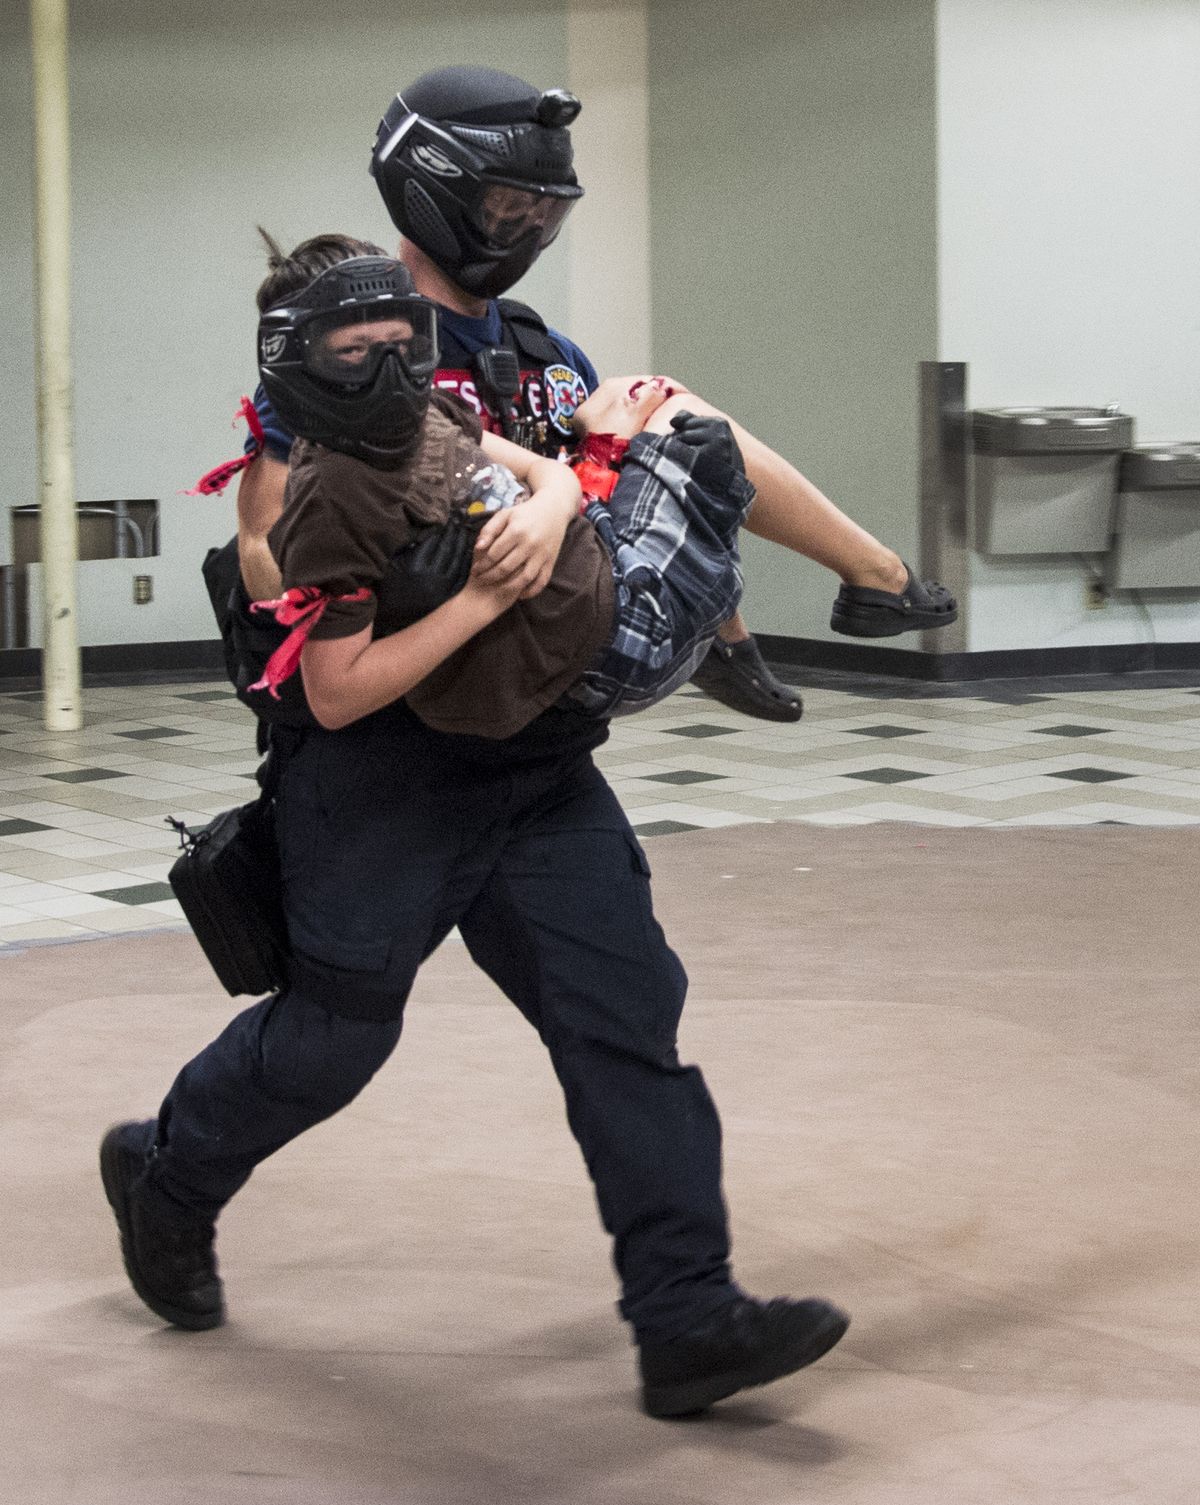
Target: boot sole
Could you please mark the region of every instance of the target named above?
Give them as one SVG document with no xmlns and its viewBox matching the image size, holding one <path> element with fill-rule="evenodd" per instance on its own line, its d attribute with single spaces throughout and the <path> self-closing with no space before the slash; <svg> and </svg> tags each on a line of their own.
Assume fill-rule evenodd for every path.
<svg viewBox="0 0 1200 1505">
<path fill-rule="evenodd" d="M 833 1308 L 820 1324 L 758 1365 L 709 1376 L 691 1382 L 643 1388 L 643 1407 L 647 1415 L 657 1419 L 679 1418 L 698 1413 L 744 1389 L 765 1385 L 814 1363 L 835 1346 L 849 1329 L 849 1316 Z"/>
<path fill-rule="evenodd" d="M 956 608 L 940 612 L 918 609 L 906 614 L 892 607 L 837 604 L 832 611 L 830 625 L 832 630 L 840 634 L 860 638 L 876 638 L 897 636 L 908 632 L 934 630 L 953 624 L 959 616 Z"/>
<path fill-rule="evenodd" d="M 119 1128 L 114 1127 L 105 1135 L 100 1148 L 100 1173 L 106 1196 L 118 1226 L 122 1259 L 127 1276 L 135 1292 L 148 1308 L 167 1323 L 189 1330 L 202 1331 L 221 1326 L 225 1319 L 224 1311 L 207 1314 L 199 1314 L 178 1308 L 165 1301 L 145 1285 L 132 1258 L 133 1241 L 132 1222 L 128 1196 L 121 1170 L 121 1152 L 118 1142 Z"/>
</svg>

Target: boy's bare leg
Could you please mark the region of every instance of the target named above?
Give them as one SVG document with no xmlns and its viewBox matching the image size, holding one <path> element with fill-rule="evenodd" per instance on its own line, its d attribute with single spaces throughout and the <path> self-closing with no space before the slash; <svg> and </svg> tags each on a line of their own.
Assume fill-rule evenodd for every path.
<svg viewBox="0 0 1200 1505">
<path fill-rule="evenodd" d="M 741 612 L 737 611 L 731 618 L 720 626 L 718 630 L 718 637 L 727 644 L 737 644 L 745 642 L 752 636 L 749 628 Z"/>
<path fill-rule="evenodd" d="M 693 677 L 693 683 L 717 700 L 740 712 L 757 718 L 785 722 L 797 721 L 803 713 L 803 701 L 796 690 L 779 679 L 765 662 L 757 643 L 740 611 L 720 626 L 716 639 Z M 665 400 L 660 395 L 644 402 L 648 410 L 639 414 L 639 427 L 658 432 L 669 432 L 671 419 L 677 412 L 701 408 L 715 413 L 715 409 L 688 394 Z"/>
<path fill-rule="evenodd" d="M 669 433 L 671 419 L 681 411 L 721 417 L 730 423 L 745 464 L 747 474 L 758 494 L 745 525 L 751 533 L 802 554 L 828 569 L 848 583 L 888 591 L 902 591 L 909 577 L 900 557 L 847 516 L 791 464 L 711 404 L 691 393 L 678 393 L 662 402 L 646 421 L 646 430 Z"/>
</svg>

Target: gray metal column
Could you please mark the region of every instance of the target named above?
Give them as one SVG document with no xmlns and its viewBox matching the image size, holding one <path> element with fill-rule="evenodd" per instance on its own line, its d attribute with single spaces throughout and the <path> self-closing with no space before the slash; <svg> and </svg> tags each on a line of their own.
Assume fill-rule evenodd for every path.
<svg viewBox="0 0 1200 1505">
<path fill-rule="evenodd" d="M 921 362 L 920 367 L 920 472 L 921 500 L 919 524 L 920 574 L 940 580 L 959 598 L 959 615 L 955 624 L 922 634 L 922 650 L 937 654 L 966 652 L 967 636 L 968 504 L 968 460 L 970 420 L 966 405 L 967 365 L 962 362 Z"/>
</svg>

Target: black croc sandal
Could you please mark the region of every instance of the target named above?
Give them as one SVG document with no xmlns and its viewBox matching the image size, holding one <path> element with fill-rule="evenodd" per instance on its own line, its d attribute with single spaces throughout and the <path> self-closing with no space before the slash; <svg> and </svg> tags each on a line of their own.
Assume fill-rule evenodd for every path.
<svg viewBox="0 0 1200 1505">
<path fill-rule="evenodd" d="M 803 702 L 798 692 L 778 679 L 764 661 L 755 639 L 751 636 L 737 643 L 727 643 L 718 637 L 692 677 L 692 683 L 729 708 L 754 718 L 782 722 L 798 721 L 803 713 Z"/>
<path fill-rule="evenodd" d="M 914 577 L 908 565 L 908 581 L 903 591 L 895 593 L 842 583 L 832 610 L 831 629 L 841 634 L 866 638 L 894 636 L 910 631 L 941 628 L 954 622 L 958 617 L 957 602 L 947 588 L 935 581 L 921 582 Z"/>
</svg>

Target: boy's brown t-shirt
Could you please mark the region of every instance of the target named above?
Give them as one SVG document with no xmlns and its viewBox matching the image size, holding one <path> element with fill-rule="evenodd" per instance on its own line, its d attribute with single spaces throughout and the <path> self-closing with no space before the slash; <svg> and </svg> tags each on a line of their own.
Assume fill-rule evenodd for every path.
<svg viewBox="0 0 1200 1505">
<path fill-rule="evenodd" d="M 400 470 L 386 471 L 302 439 L 292 445 L 283 513 L 267 536 L 286 588 L 315 585 L 336 597 L 367 587 L 371 597 L 359 603 L 331 601 L 310 635 L 315 640 L 351 636 L 376 622 L 376 591 L 393 553 L 416 538 L 424 526 L 438 526 L 466 504 L 475 473 L 491 464 L 479 445 L 481 429 L 475 416 L 454 400 L 435 394 L 423 426 L 422 442 L 413 460 Z M 580 677 L 612 635 L 614 588 L 609 558 L 592 525 L 576 516 L 569 525 L 550 582 L 538 596 L 517 603 L 449 657 L 405 697 L 412 709 L 435 730 L 496 738 L 512 736 L 554 702 Z"/>
</svg>

